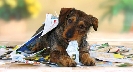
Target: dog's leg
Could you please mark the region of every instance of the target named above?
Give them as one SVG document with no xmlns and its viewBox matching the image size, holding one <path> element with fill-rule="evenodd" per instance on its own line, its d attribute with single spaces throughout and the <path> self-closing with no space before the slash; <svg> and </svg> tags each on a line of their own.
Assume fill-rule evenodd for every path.
<svg viewBox="0 0 133 72">
<path fill-rule="evenodd" d="M 94 66 L 95 64 L 95 60 L 94 59 L 90 57 L 89 53 L 86 51 L 79 50 L 81 51 L 79 51 L 80 53 L 79 52 L 80 61 L 81 63 L 88 66 Z"/>
<path fill-rule="evenodd" d="M 56 63 L 60 66 L 67 67 L 75 67 L 76 66 L 76 62 L 70 58 L 65 50 L 65 47 L 64 49 L 60 47 L 59 47 L 57 48 L 55 49 L 57 50 L 53 50 L 50 54 L 50 61 Z"/>
<path fill-rule="evenodd" d="M 89 66 L 94 66 L 95 64 L 95 60 L 94 59 L 90 57 L 89 50 L 87 47 L 88 45 L 87 41 L 84 39 L 85 40 L 81 40 L 83 41 L 81 45 L 79 47 L 79 59 L 82 64 Z"/>
</svg>

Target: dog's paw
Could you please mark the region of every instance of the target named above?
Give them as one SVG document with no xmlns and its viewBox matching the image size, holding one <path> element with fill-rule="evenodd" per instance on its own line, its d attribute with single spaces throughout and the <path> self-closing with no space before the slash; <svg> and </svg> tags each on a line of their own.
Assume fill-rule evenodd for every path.
<svg viewBox="0 0 133 72">
<path fill-rule="evenodd" d="M 69 67 L 76 67 L 77 63 L 68 56 L 61 56 L 58 64 L 62 65 L 60 66 Z"/>
<path fill-rule="evenodd" d="M 87 66 L 95 66 L 95 60 L 94 59 L 90 57 L 88 53 L 84 53 L 86 54 L 83 54 L 81 60 L 82 64 L 86 65 Z"/>
<path fill-rule="evenodd" d="M 85 59 L 87 60 L 83 62 L 84 65 L 89 66 L 95 66 L 95 60 L 92 58 L 87 57 L 89 58 Z"/>
</svg>

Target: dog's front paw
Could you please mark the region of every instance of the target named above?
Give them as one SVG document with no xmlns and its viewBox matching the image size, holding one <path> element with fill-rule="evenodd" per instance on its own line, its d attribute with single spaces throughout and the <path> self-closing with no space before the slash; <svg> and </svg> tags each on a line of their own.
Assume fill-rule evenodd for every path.
<svg viewBox="0 0 133 72">
<path fill-rule="evenodd" d="M 95 60 L 94 59 L 90 57 L 88 53 L 84 53 L 81 58 L 82 65 L 83 64 L 87 66 L 95 66 Z"/>
<path fill-rule="evenodd" d="M 58 64 L 62 65 L 60 66 L 69 67 L 76 67 L 77 63 L 68 56 L 64 56 L 66 55 L 62 56 L 61 56 L 59 60 L 59 63 Z"/>
</svg>

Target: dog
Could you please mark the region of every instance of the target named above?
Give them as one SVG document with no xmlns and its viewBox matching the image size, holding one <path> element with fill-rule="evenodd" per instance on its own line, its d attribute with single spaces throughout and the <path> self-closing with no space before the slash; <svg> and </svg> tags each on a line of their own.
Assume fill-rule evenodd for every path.
<svg viewBox="0 0 133 72">
<path fill-rule="evenodd" d="M 80 10 L 78 10 L 74 8 L 61 8 L 59 17 L 59 21 L 58 26 L 49 32 L 42 36 L 31 50 L 32 51 L 36 52 L 42 50 L 44 48 L 46 48 L 46 51 L 41 54 L 43 55 L 49 53 L 50 55 L 50 62 L 58 64 L 60 64 L 65 67 L 75 67 L 77 65 L 75 61 L 69 57 L 69 56 L 66 51 L 66 49 L 70 41 L 76 40 L 78 42 L 79 50 L 79 59 L 82 64 L 88 66 L 93 66 L 95 65 L 95 61 L 94 59 L 90 57 L 89 53 L 88 42 L 86 40 L 87 36 L 87 32 L 89 31 L 92 26 L 94 30 L 97 31 L 98 25 L 98 20 L 97 18 L 92 16 L 93 15 L 89 15 L 84 12 Z M 44 25 L 42 25 L 36 32 L 33 36 L 40 32 L 44 27 Z"/>
</svg>

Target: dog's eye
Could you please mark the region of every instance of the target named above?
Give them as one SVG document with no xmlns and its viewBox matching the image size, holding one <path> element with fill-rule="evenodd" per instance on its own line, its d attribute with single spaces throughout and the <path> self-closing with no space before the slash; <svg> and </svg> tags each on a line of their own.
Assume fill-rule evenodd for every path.
<svg viewBox="0 0 133 72">
<path fill-rule="evenodd" d="M 80 25 L 79 28 L 84 28 L 84 26 L 82 25 Z"/>
<path fill-rule="evenodd" d="M 72 20 L 70 19 L 68 19 L 68 23 L 72 23 Z"/>
</svg>

